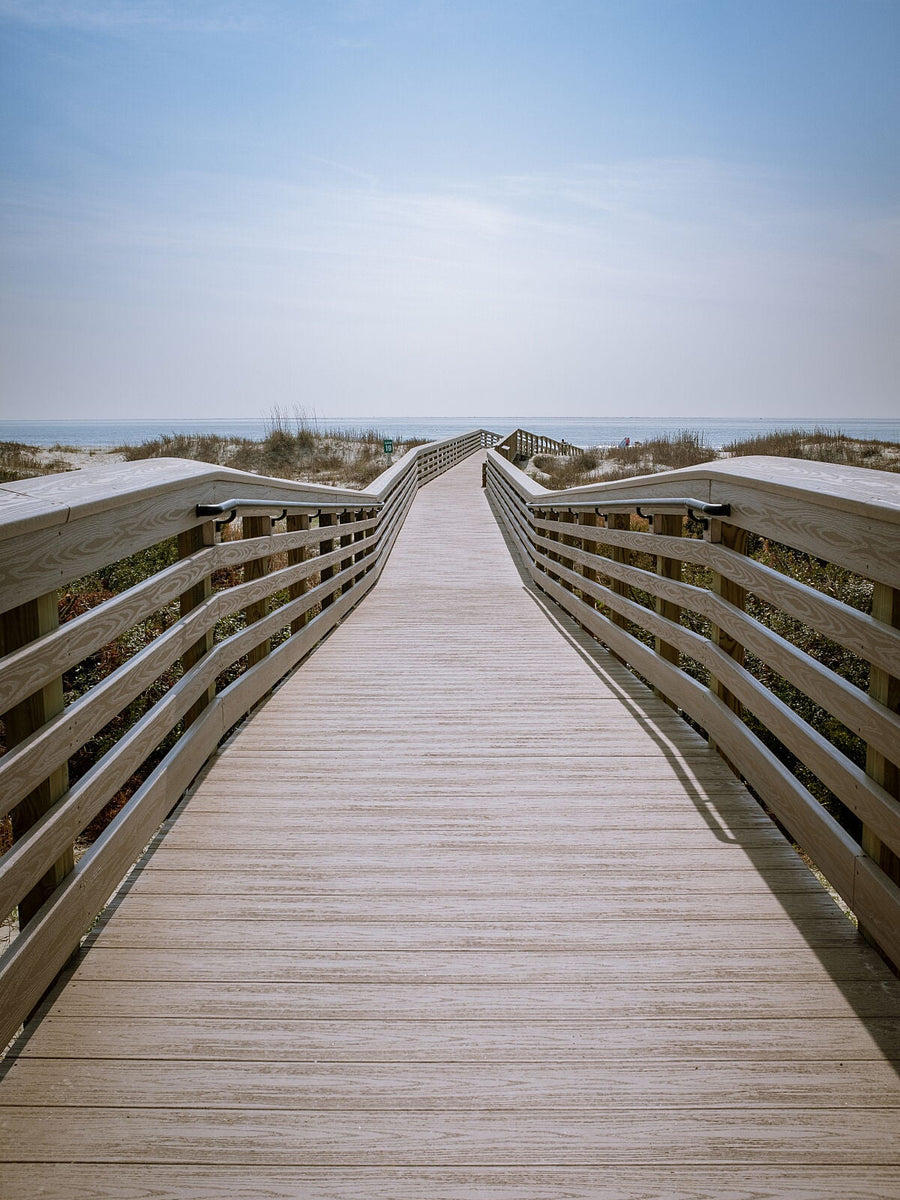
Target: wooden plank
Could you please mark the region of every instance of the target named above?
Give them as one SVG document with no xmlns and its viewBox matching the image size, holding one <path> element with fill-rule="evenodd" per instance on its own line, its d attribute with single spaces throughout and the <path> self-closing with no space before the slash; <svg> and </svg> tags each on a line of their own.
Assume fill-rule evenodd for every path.
<svg viewBox="0 0 900 1200">
<path fill-rule="evenodd" d="M 527 854 L 512 866 L 507 859 L 484 860 L 478 867 L 469 866 L 469 860 L 429 869 L 426 874 L 414 863 L 401 868 L 378 863 L 348 871 L 345 859 L 315 865 L 302 853 L 249 852 L 209 850 L 200 868 L 171 861 L 180 857 L 196 861 L 199 846 L 182 854 L 168 854 L 159 866 L 147 865 L 141 873 L 152 890 L 165 892 L 169 886 L 180 891 L 185 882 L 183 873 L 259 871 L 269 875 L 281 886 L 306 891 L 360 893 L 381 889 L 389 892 L 479 894 L 496 892 L 497 866 L 502 866 L 506 889 L 513 894 L 554 891 L 576 900 L 596 881 L 596 872 L 582 866 L 559 866 L 538 870 L 529 866 Z M 719 894 L 727 892 L 819 892 L 822 884 L 798 861 L 798 866 L 760 871 L 749 865 L 726 870 L 672 869 L 668 864 L 657 876 L 661 888 Z M 646 890 L 646 876 L 635 858 L 623 866 L 603 868 L 604 883 L 619 894 Z"/>
<path fill-rule="evenodd" d="M 646 1021 L 664 1011 L 667 1016 L 695 1019 L 703 1016 L 783 1019 L 802 1015 L 811 1020 L 823 1017 L 897 1018 L 898 1006 L 897 980 L 829 982 L 762 982 L 742 980 L 718 983 L 683 981 L 673 985 L 648 983 L 548 985 L 507 983 L 499 989 L 487 984 L 372 984 L 280 983 L 141 981 L 141 985 L 73 979 L 66 986 L 65 999 L 52 1002 L 50 1013 L 107 1020 L 168 1016 L 171 1020 L 203 1014 L 233 1019 L 252 1011 L 261 1021 L 288 1018 L 370 1020 L 389 1011 L 394 1019 L 433 1020 L 438 1013 L 444 1020 L 537 1019 L 633 1018 Z"/>
<path fill-rule="evenodd" d="M 569 950 L 561 952 L 549 948 L 472 950 L 375 950 L 354 953 L 339 946 L 330 952 L 260 947 L 240 954 L 230 948 L 210 949 L 198 943 L 181 951 L 174 948 L 111 949 L 99 942 L 75 969 L 72 979 L 95 981 L 140 981 L 149 972 L 157 982 L 337 983 L 359 984 L 534 983 L 562 986 L 627 982 L 678 983 L 698 980 L 714 983 L 737 980 L 781 982 L 788 975 L 797 983 L 833 980 L 887 981 L 882 965 L 873 956 L 848 954 L 846 947 L 805 953 L 797 948 L 730 951 L 644 949 L 639 956 L 627 950 Z"/>
<path fill-rule="evenodd" d="M 574 907 L 596 883 L 597 870 L 569 868 L 546 871 L 528 870 L 525 854 L 516 869 L 497 857 L 493 869 L 472 870 L 463 860 L 455 870 L 432 866 L 426 872 L 412 863 L 401 873 L 395 868 L 354 864 L 351 872 L 345 859 L 341 866 L 310 867 L 301 855 L 285 861 L 270 854 L 248 855 L 249 861 L 241 863 L 236 852 L 224 861 L 219 852 L 213 851 L 205 857 L 202 869 L 146 868 L 132 888 L 132 894 L 208 893 L 211 881 L 190 882 L 195 875 L 225 876 L 224 883 L 242 895 L 252 895 L 260 890 L 252 880 L 266 876 L 276 886 L 302 896 L 323 895 L 367 896 L 374 891 L 410 898 L 450 896 L 487 898 L 496 893 L 497 869 L 503 870 L 506 894 L 517 897 L 556 895 Z M 749 897 L 755 893 L 780 895 L 793 892 L 821 896 L 821 883 L 801 865 L 800 869 L 758 872 L 749 867 L 742 871 L 662 871 L 658 885 L 675 893 L 701 893 L 718 897 L 729 892 Z M 626 869 L 602 871 L 605 886 L 622 898 L 622 909 L 627 909 L 627 896 L 646 892 L 646 877 L 634 862 Z"/>
<path fill-rule="evenodd" d="M 242 1165 L 249 1168 L 272 1165 L 358 1166 L 385 1163 L 428 1166 L 491 1162 L 497 1165 L 570 1165 L 652 1163 L 665 1170 L 671 1161 L 726 1166 L 756 1161 L 794 1166 L 799 1159 L 821 1165 L 868 1161 L 900 1167 L 900 1126 L 894 1109 L 792 1108 L 789 1120 L 778 1110 L 682 1108 L 547 1111 L 477 1110 L 378 1112 L 302 1110 L 302 1121 L 292 1109 L 242 1110 L 239 1128 L 233 1112 L 176 1107 L 125 1112 L 120 1108 L 46 1108 L 35 1122 L 33 1108 L 0 1109 L 0 1154 L 13 1162 L 147 1163 L 192 1163 Z"/>
<path fill-rule="evenodd" d="M 99 1178 L 94 1164 L 44 1164 L 38 1180 L 31 1164 L 12 1164 L 4 1171 L 13 1195 L 32 1195 L 38 1200 L 65 1196 L 72 1200 L 159 1200 L 221 1200 L 222 1196 L 239 1195 L 244 1200 L 297 1200 L 298 1196 L 327 1200 L 422 1200 L 424 1196 L 453 1200 L 561 1200 L 643 1200 L 658 1195 L 660 1173 L 657 1168 L 618 1164 L 614 1167 L 472 1167 L 342 1166 L 335 1168 L 255 1165 L 251 1173 L 244 1166 L 177 1164 L 154 1164 L 152 1173 L 143 1165 L 118 1164 L 113 1179 Z M 729 1164 L 728 1170 L 672 1160 L 665 1170 L 665 1200 L 757 1200 L 761 1196 L 799 1200 L 896 1200 L 900 1174 L 895 1167 L 868 1164 L 862 1179 L 859 1166 Z"/>
<path fill-rule="evenodd" d="M 270 1061 L 386 1062 L 487 1061 L 547 1063 L 576 1061 L 588 1057 L 628 1063 L 639 1072 L 645 1065 L 672 1060 L 765 1063 L 791 1061 L 863 1063 L 863 1076 L 872 1062 L 900 1059 L 900 1028 L 895 1018 L 868 1018 L 864 1025 L 854 1014 L 810 1020 L 803 1016 L 753 1018 L 741 1015 L 676 1018 L 663 1012 L 645 1020 L 600 1014 L 575 1020 L 544 1019 L 528 1014 L 519 1019 L 400 1019 L 389 1013 L 355 1021 L 280 1016 L 269 1020 L 250 1013 L 239 1018 L 198 1016 L 196 1012 L 178 1018 L 133 1016 L 99 1022 L 93 1017 L 48 1014 L 19 1052 L 21 1058 L 56 1059 L 61 1074 L 69 1074 L 69 1059 Z"/>
<path fill-rule="evenodd" d="M 239 951 L 274 949 L 354 951 L 369 950 L 464 950 L 471 949 L 624 950 L 640 952 L 664 949 L 734 949 L 736 937 L 747 951 L 769 948 L 802 952 L 809 948 L 840 947 L 845 967 L 851 963 L 859 938 L 850 921 L 835 922 L 832 915 L 804 922 L 800 928 L 794 921 L 744 918 L 738 922 L 700 923 L 686 919 L 643 923 L 594 920 L 480 922 L 431 920 L 412 923 L 335 921 L 308 923 L 271 919 L 252 919 L 240 914 L 231 920 L 196 917 L 190 914 L 157 918 L 131 917 L 119 907 L 114 921 L 105 921 L 98 935 L 104 948 L 184 949 L 198 946 Z"/>
<path fill-rule="evenodd" d="M 779 846 L 779 833 L 770 825 L 756 823 L 740 826 L 730 838 L 724 829 L 700 820 L 680 824 L 675 818 L 668 824 L 665 814 L 656 822 L 625 821 L 605 825 L 602 821 L 577 823 L 553 828 L 544 823 L 509 828 L 503 845 L 494 851 L 498 834 L 503 832 L 502 813 L 495 821 L 481 820 L 474 831 L 459 825 L 423 822 L 398 830 L 374 821 L 369 835 L 360 826 L 359 813 L 356 820 L 336 821 L 331 829 L 314 828 L 300 834 L 310 857 L 336 849 L 353 857 L 354 851 L 377 856 L 381 865 L 399 864 L 401 854 L 438 852 L 446 859 L 457 853 L 464 862 L 467 856 L 478 851 L 496 855 L 495 862 L 502 864 L 507 855 L 534 854 L 533 865 L 564 859 L 562 865 L 602 865 L 627 855 L 629 845 L 652 852 L 664 832 L 671 841 L 672 849 L 689 848 L 701 853 L 721 842 L 719 865 L 742 866 L 761 849 Z M 782 854 L 783 865 L 794 865 L 795 859 Z M 285 830 L 284 850 L 288 849 L 289 828 Z M 272 845 L 272 836 L 263 834 L 264 844 Z M 591 844 L 585 847 L 585 836 L 593 833 Z M 154 865 L 162 869 L 161 858 Z"/>
<path fill-rule="evenodd" d="M 624 897 L 587 893 L 582 900 L 543 894 L 535 896 L 487 896 L 465 893 L 376 895 L 369 898 L 336 894 L 302 895 L 274 894 L 271 881 L 246 882 L 228 877 L 229 894 L 205 877 L 156 894 L 151 885 L 130 892 L 121 909 L 131 917 L 158 915 L 172 909 L 174 896 L 191 897 L 190 912 L 200 918 L 234 919 L 242 913 L 249 919 L 397 921 L 433 920 L 437 914 L 448 920 L 554 919 L 563 921 L 576 914 L 580 918 L 649 921 L 686 917 L 699 921 L 739 921 L 746 917 L 780 919 L 787 915 L 796 919 L 813 919 L 833 914 L 843 920 L 830 896 L 790 892 L 775 896 L 762 892 L 726 897 L 716 894 L 694 894 L 681 897 L 633 892 Z"/>
<path fill-rule="evenodd" d="M 21 1059 L 13 1064 L 4 1083 L 2 1109 L 14 1106 L 114 1107 L 120 1099 L 122 1074 L 132 1074 L 132 1103 L 139 1108 L 261 1109 L 391 1111 L 495 1108 L 501 1096 L 503 1109 L 603 1110 L 629 1106 L 787 1110 L 828 1106 L 837 1094 L 848 1109 L 900 1109 L 900 1079 L 891 1063 L 870 1059 L 862 1072 L 850 1061 L 705 1062 L 700 1071 L 694 1058 L 644 1064 L 638 1073 L 630 1061 L 591 1060 L 532 1063 L 441 1061 L 426 1063 L 239 1062 L 198 1059 L 187 1061 L 148 1060 L 137 1071 L 127 1059 L 70 1059 L 68 1072 L 63 1077 L 47 1059 Z"/>
</svg>

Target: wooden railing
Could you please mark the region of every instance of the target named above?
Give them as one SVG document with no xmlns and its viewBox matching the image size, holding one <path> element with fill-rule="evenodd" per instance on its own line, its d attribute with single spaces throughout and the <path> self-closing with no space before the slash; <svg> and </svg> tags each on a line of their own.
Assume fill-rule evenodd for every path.
<svg viewBox="0 0 900 1200">
<path fill-rule="evenodd" d="M 485 481 L 502 522 L 520 548 L 534 582 L 706 734 L 857 916 L 861 930 L 896 964 L 900 964 L 900 802 L 898 798 L 900 722 L 900 477 L 882 472 L 756 456 L 631 480 L 549 492 L 490 450 Z M 796 632 L 814 633 L 822 646 L 844 648 L 862 669 L 862 688 L 826 663 L 833 655 L 806 651 L 803 637 L 785 635 L 792 625 Z M 844 572 L 858 597 L 870 595 L 868 612 L 828 594 L 828 572 Z M 824 590 L 791 575 L 825 577 Z M 780 570 L 763 560 L 778 548 Z M 699 511 L 704 505 L 722 505 L 718 516 Z"/>
<path fill-rule="evenodd" d="M 0 710 L 4 715 L 6 750 L 0 759 L 0 817 L 11 817 L 13 844 L 0 859 L 0 917 L 18 908 L 19 932 L 0 959 L 0 1046 L 6 1042 L 41 997 L 152 835 L 225 734 L 355 606 L 376 581 L 418 488 L 499 436 L 480 430 L 416 447 L 363 491 L 300 484 L 174 459 L 152 460 L 0 486 L 0 631 Z M 60 590 L 85 576 L 161 545 L 177 560 L 71 620 L 58 623 Z M 75 674 L 153 617 L 163 630 L 82 694 L 71 682 Z M 134 793 L 75 865 L 75 841 L 114 797 Z M 76 778 L 69 777 L 72 759 L 115 720 L 123 727 L 119 737 Z M 229 499 L 218 520 L 208 514 Z"/>
<path fill-rule="evenodd" d="M 527 459 L 537 454 L 566 455 L 573 453 L 577 448 L 566 442 L 520 429 L 516 429 L 505 438 L 496 442 L 494 449 L 510 462 L 515 463 L 516 459 Z"/>
</svg>

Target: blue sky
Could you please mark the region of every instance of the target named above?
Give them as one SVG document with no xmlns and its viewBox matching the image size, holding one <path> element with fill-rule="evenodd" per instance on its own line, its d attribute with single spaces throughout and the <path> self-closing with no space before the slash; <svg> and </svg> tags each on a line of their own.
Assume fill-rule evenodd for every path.
<svg viewBox="0 0 900 1200">
<path fill-rule="evenodd" d="M 778 417 L 897 416 L 900 359 L 900 0 L 258 0 L 0 0 L 3 159 L 0 171 L 0 415 L 7 417 L 259 416 L 279 409 L 338 416 L 769 416 Z"/>
</svg>

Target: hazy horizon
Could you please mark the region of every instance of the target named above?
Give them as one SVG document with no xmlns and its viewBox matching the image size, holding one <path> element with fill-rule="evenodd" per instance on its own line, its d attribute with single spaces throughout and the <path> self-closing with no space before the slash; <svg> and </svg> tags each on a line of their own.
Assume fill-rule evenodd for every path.
<svg viewBox="0 0 900 1200">
<path fill-rule="evenodd" d="M 751 5 L 702 0 L 353 0 L 181 0 L 0 0 L 0 44 L 4 65 L 0 417 L 8 419 L 204 419 L 265 416 L 278 406 L 350 421 L 381 412 L 424 419 L 472 416 L 578 420 L 632 413 L 641 417 L 892 418 L 900 411 L 900 155 L 900 6 L 891 0 L 761 0 Z"/>
</svg>

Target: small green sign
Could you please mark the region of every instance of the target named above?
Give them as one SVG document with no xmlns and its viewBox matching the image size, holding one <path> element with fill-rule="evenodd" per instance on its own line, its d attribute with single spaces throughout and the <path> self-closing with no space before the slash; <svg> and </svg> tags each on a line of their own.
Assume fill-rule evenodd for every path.
<svg viewBox="0 0 900 1200">
<path fill-rule="evenodd" d="M 393 453 L 394 445 L 393 440 L 389 439 L 384 439 L 383 444 L 384 454 L 389 455 Z"/>
</svg>

